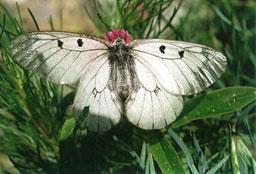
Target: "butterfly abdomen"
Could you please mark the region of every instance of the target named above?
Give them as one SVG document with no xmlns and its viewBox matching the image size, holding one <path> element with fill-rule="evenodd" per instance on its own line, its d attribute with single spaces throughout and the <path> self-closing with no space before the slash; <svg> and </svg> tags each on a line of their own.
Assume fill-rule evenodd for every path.
<svg viewBox="0 0 256 174">
<path fill-rule="evenodd" d="M 133 92 L 138 89 L 138 81 L 135 70 L 135 64 L 133 56 L 129 53 L 129 50 L 125 50 L 121 49 L 120 50 L 116 50 L 117 52 L 110 53 L 109 58 L 109 62 L 111 70 L 110 71 L 109 86 L 111 90 L 117 93 L 117 94 L 123 102 L 127 100 L 127 99 L 131 94 Z"/>
</svg>

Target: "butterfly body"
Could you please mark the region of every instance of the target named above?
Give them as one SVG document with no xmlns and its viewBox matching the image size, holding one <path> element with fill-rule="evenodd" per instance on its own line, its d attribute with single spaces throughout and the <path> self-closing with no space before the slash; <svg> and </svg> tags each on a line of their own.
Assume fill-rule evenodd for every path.
<svg viewBox="0 0 256 174">
<path fill-rule="evenodd" d="M 113 47 L 109 47 L 109 66 L 110 64 L 109 88 L 111 91 L 115 91 L 121 102 L 125 102 L 131 93 L 132 93 L 138 89 L 138 81 L 135 70 L 135 64 L 133 56 L 132 56 L 130 51 L 131 47 L 130 45 L 126 45 L 121 42 L 117 42 L 119 43 L 115 43 Z"/>
<path fill-rule="evenodd" d="M 164 127 L 174 121 L 181 112 L 183 107 L 183 102 L 182 95 L 189 95 L 197 93 L 209 86 L 222 75 L 225 69 L 227 63 L 226 58 L 223 54 L 211 48 L 202 45 L 185 42 L 158 39 L 138 40 L 131 41 L 131 37 L 127 31 L 123 30 L 113 30 L 104 34 L 102 38 L 89 37 L 72 33 L 58 32 L 36 32 L 20 36 L 12 42 L 13 57 L 18 64 L 27 69 L 28 69 L 52 82 L 59 84 L 68 84 L 79 81 L 78 87 L 73 105 L 76 118 L 83 119 L 89 130 L 100 132 L 106 131 L 118 123 L 123 115 L 127 116 L 128 121 L 137 126 L 144 129 L 159 129 Z M 84 108 L 89 107 L 88 115 L 84 115 Z"/>
</svg>

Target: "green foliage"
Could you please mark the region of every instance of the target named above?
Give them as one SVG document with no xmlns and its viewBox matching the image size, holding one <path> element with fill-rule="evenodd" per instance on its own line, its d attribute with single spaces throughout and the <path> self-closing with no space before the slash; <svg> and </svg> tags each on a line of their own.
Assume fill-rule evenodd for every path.
<svg viewBox="0 0 256 174">
<path fill-rule="evenodd" d="M 256 16 L 255 12 L 256 3 L 252 1 L 227 0 L 211 1 L 200 0 L 188 1 L 153 0 L 149 1 L 133 0 L 99 0 L 95 1 L 86 0 L 84 5 L 98 29 L 104 32 L 113 28 L 123 28 L 128 30 L 134 38 L 157 38 L 178 39 L 205 44 L 223 52 L 227 56 L 229 64 L 225 74 L 205 93 L 186 98 L 183 114 L 169 128 L 158 131 L 144 131 L 137 128 L 124 121 L 107 133 L 101 134 L 92 133 L 76 124 L 72 114 L 69 110 L 74 97 L 74 88 L 57 86 L 30 74 L 30 72 L 24 71 L 12 61 L 10 51 L 10 41 L 15 37 L 25 32 L 19 11 L 19 6 L 17 5 L 18 18 L 16 18 L 1 4 L 0 9 L 0 172 L 21 173 L 84 173 L 89 172 L 94 173 L 206 173 L 255 173 L 256 163 L 256 147 L 255 82 L 256 53 L 255 49 L 256 39 Z M 39 26 L 36 19 L 37 15 L 29 10 L 28 14 L 39 31 Z M 5 160 L 10 160 L 11 165 L 7 166 L 2 165 Z M 50 16 L 49 25 L 53 28 L 54 21 Z"/>
<path fill-rule="evenodd" d="M 185 171 L 177 153 L 174 148 L 166 137 L 162 137 L 162 135 L 156 134 L 151 134 L 149 137 L 150 150 L 151 150 L 154 157 L 154 158 L 159 165 L 160 168 L 163 173 L 176 173 L 183 174 L 186 172 Z"/>
<path fill-rule="evenodd" d="M 165 0 L 158 1 L 158 0 L 149 1 L 133 0 L 134 1 L 128 0 L 113 1 L 109 0 L 96 0 L 98 1 L 90 0 L 86 0 L 84 5 L 89 15 L 93 18 L 95 23 L 101 31 L 109 31 L 114 28 L 122 28 L 127 30 L 131 33 L 134 38 L 139 38 L 158 37 L 162 34 L 170 29 L 174 28 L 172 22 L 174 18 L 181 6 L 182 1 L 176 1 L 177 5 L 174 6 L 175 1 Z M 171 13 L 168 12 L 172 9 Z M 174 36 L 174 33 L 170 34 Z"/>
<path fill-rule="evenodd" d="M 240 173 L 255 173 L 256 171 L 256 160 L 252 155 L 252 154 L 241 138 L 242 137 L 236 136 L 238 135 L 233 135 L 231 138 L 231 159 L 232 168 L 235 174 Z"/>
<path fill-rule="evenodd" d="M 60 140 L 64 140 L 68 138 L 73 132 L 75 128 L 76 124 L 76 120 L 74 118 L 70 118 L 66 120 L 63 125 L 60 136 Z"/>
<path fill-rule="evenodd" d="M 0 153 L 7 154 L 16 168 L 23 173 L 31 173 L 42 170 L 48 173 L 57 169 L 58 149 L 58 142 L 59 130 L 63 122 L 64 117 L 61 106 L 62 98 L 61 90 L 57 87 L 35 76 L 31 78 L 29 73 L 22 70 L 12 61 L 9 47 L 11 39 L 22 33 L 22 28 L 15 18 L 1 5 L 1 29 L 0 46 L 1 50 L 0 61 L 0 106 L 1 110 L 0 121 L 0 133 L 2 131 L 0 145 Z"/>
<path fill-rule="evenodd" d="M 171 126 L 174 127 L 179 127 L 188 123 L 194 120 L 209 118 L 213 117 L 217 117 L 229 114 L 240 110 L 246 106 L 254 101 L 255 101 L 256 95 L 256 88 L 248 87 L 229 87 L 222 89 L 213 91 L 194 98 L 188 101 L 185 105 L 183 111 L 179 117 Z"/>
</svg>

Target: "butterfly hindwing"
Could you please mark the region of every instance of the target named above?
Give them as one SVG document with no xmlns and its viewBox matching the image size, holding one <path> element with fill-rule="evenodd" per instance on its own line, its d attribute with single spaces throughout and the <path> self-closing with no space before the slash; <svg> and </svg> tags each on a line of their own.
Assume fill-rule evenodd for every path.
<svg viewBox="0 0 256 174">
<path fill-rule="evenodd" d="M 219 78 L 224 71 L 227 63 L 226 58 L 223 54 L 211 48 L 201 45 L 184 42 L 155 39 L 151 39 L 147 40 L 141 40 L 135 41 L 132 51 L 133 57 L 147 68 L 151 75 L 155 80 L 155 82 L 159 83 L 162 88 L 170 93 L 178 95 L 187 95 L 197 93 L 201 91 L 205 88 L 209 86 L 215 81 Z"/>
<path fill-rule="evenodd" d="M 102 43 L 98 40 L 77 34 L 60 32 L 35 32 L 24 35 L 18 37 L 14 40 L 12 42 L 13 57 L 15 61 L 23 67 L 31 70 L 35 73 L 46 79 L 55 83 L 64 84 L 72 83 L 79 80 L 79 79 L 85 72 L 88 67 L 102 58 L 106 57 L 107 51 L 107 47 Z"/>
<path fill-rule="evenodd" d="M 89 69 L 90 73 L 82 77 L 79 82 L 78 88 L 74 102 L 74 113 L 78 120 L 82 117 L 84 117 L 83 112 L 84 108 L 89 107 L 89 112 L 85 119 L 85 123 L 89 130 L 96 132 L 103 132 L 108 130 L 114 125 L 118 123 L 121 118 L 122 111 L 121 110 L 121 105 L 114 92 L 110 90 L 108 86 L 110 69 L 108 61 L 103 60 L 97 65 L 99 66 L 95 65 Z"/>
<path fill-rule="evenodd" d="M 139 127 L 145 129 L 160 129 L 166 126 L 175 120 L 180 113 L 183 107 L 182 97 L 173 95 L 160 88 L 160 86 L 149 69 L 141 62 L 135 58 L 136 70 L 139 86 L 139 89 L 134 91 L 134 93 L 128 99 L 126 106 L 126 112 L 127 118 L 130 122 Z"/>
<path fill-rule="evenodd" d="M 139 90 L 133 93 L 127 103 L 126 108 L 126 112 L 127 118 L 130 122 L 139 127 L 145 129 L 160 129 L 165 127 L 175 120 L 182 110 L 183 104 L 182 97 L 173 95 L 157 87 L 152 91 L 148 90 L 142 86 Z"/>
</svg>

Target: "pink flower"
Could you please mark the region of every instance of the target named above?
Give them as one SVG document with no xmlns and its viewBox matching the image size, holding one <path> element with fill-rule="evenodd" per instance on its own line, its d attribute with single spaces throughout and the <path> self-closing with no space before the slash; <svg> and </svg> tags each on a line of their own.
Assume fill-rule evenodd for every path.
<svg viewBox="0 0 256 174">
<path fill-rule="evenodd" d="M 103 39 L 108 41 L 112 43 L 114 43 L 117 38 L 119 38 L 124 39 L 122 40 L 126 43 L 124 44 L 130 44 L 131 42 L 131 35 L 128 33 L 129 32 L 123 29 L 113 29 L 112 31 L 104 33 L 102 36 Z"/>
</svg>

